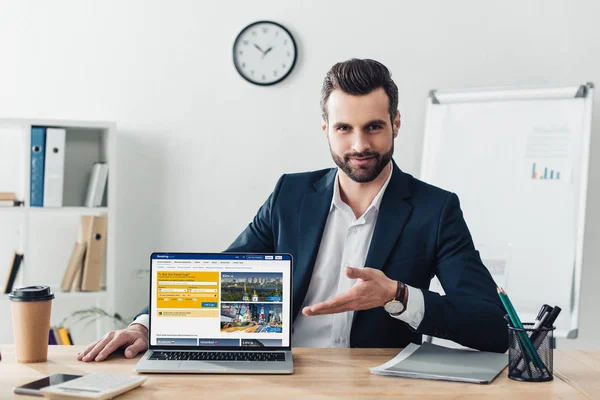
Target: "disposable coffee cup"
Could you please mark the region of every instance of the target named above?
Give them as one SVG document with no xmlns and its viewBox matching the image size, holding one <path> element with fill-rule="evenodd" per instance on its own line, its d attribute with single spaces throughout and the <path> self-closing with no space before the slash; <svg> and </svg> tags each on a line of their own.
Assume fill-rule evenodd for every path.
<svg viewBox="0 0 600 400">
<path fill-rule="evenodd" d="M 42 362 L 47 361 L 48 343 L 52 300 L 54 299 L 54 295 L 48 286 L 31 286 L 16 289 L 7 296 L 11 302 L 11 307 L 14 337 L 17 361 L 25 363 Z"/>
</svg>

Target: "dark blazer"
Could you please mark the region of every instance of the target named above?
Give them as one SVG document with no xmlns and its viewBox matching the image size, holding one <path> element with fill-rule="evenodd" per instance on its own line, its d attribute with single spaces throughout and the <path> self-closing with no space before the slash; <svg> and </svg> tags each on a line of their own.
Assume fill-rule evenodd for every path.
<svg viewBox="0 0 600 400">
<path fill-rule="evenodd" d="M 464 219 L 456 195 L 422 182 L 403 172 L 394 164 L 392 178 L 383 196 L 365 266 L 381 270 L 390 278 L 423 290 L 425 309 L 424 317 L 417 330 L 390 315 L 381 307 L 355 312 L 351 330 L 350 347 L 404 347 L 410 342 L 421 343 L 423 334 L 452 340 L 468 347 L 488 351 L 505 352 L 508 345 L 507 325 L 503 317 L 505 312 L 496 292 L 496 285 L 481 260 Z M 293 282 L 293 319 L 297 316 L 304 301 L 332 200 L 336 169 L 328 169 L 313 172 L 283 175 L 277 183 L 274 190 L 252 221 L 226 251 L 231 252 L 276 252 L 292 254 L 294 259 Z M 443 296 L 427 290 L 434 275 L 438 277 L 447 295 Z"/>
</svg>

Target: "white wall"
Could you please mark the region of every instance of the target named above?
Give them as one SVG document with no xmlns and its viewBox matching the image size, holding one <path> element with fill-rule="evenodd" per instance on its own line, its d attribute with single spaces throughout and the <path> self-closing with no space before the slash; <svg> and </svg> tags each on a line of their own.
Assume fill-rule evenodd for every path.
<svg viewBox="0 0 600 400">
<path fill-rule="evenodd" d="M 418 176 L 426 95 L 430 89 L 499 85 L 569 85 L 592 81 L 600 84 L 600 30 L 597 26 L 600 4 L 594 0 L 562 1 L 553 0 L 485 2 L 475 0 L 371 1 L 179 1 L 1 1 L 0 5 L 0 117 L 29 117 L 116 121 L 120 132 L 118 143 L 118 190 L 117 255 L 122 276 L 117 300 L 123 315 L 132 315 L 147 301 L 146 279 L 135 279 L 135 269 L 147 268 L 150 251 L 222 251 L 247 224 L 282 173 L 322 168 L 333 165 L 321 133 L 318 100 L 323 75 L 333 63 L 352 57 L 379 59 L 391 69 L 399 90 L 403 125 L 397 142 L 395 158 L 402 169 Z M 253 86 L 239 77 L 232 64 L 231 51 L 234 38 L 247 23 L 268 18 L 288 26 L 299 44 L 299 61 L 291 76 L 279 85 L 267 88 Z M 594 205 L 600 202 L 600 141 L 593 138 L 583 279 L 581 331 L 578 339 L 559 344 L 565 347 L 600 348 L 600 321 L 596 318 L 600 279 L 600 211 Z M 594 111 L 594 133 L 599 130 L 600 108 L 598 101 Z"/>
</svg>

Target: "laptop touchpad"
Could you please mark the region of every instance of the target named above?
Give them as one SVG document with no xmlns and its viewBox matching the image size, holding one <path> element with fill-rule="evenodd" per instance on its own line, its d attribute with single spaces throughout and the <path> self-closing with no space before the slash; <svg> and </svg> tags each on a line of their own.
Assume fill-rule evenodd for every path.
<svg viewBox="0 0 600 400">
<path fill-rule="evenodd" d="M 147 360 L 142 360 L 143 362 L 142 369 L 148 369 L 156 371 L 169 371 L 178 369 L 181 362 L 173 361 Z"/>
<path fill-rule="evenodd" d="M 181 370 L 208 371 L 217 372 L 222 371 L 226 371 L 231 370 L 220 363 L 215 363 L 199 361 L 182 361 L 178 369 Z"/>
</svg>

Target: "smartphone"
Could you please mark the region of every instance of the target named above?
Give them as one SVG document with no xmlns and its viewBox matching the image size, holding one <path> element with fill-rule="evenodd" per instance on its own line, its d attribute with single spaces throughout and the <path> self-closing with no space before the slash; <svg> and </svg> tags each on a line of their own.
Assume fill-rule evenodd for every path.
<svg viewBox="0 0 600 400">
<path fill-rule="evenodd" d="M 83 375 L 56 374 L 43 378 L 14 388 L 14 394 L 24 394 L 29 395 L 38 396 L 42 397 L 43 395 L 39 390 L 48 386 L 55 385 L 75 379 L 80 377 Z"/>
</svg>

